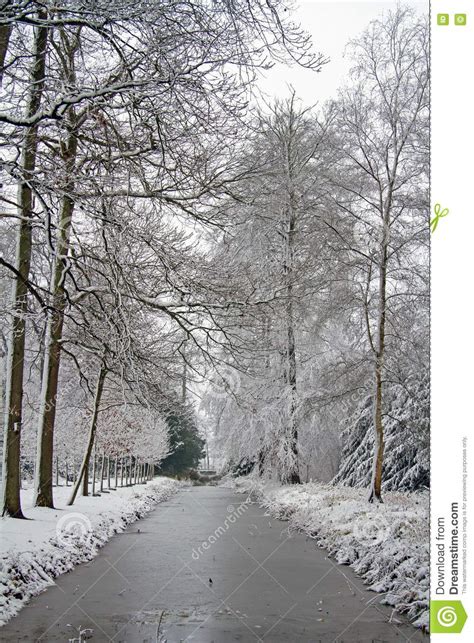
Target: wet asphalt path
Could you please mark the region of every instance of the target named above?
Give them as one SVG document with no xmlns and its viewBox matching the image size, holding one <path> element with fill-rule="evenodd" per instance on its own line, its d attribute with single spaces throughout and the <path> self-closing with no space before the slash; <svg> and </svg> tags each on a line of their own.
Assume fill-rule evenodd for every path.
<svg viewBox="0 0 474 643">
<path fill-rule="evenodd" d="M 256 504 L 242 505 L 246 497 L 218 487 L 187 487 L 127 530 L 113 538 L 94 560 L 57 579 L 57 584 L 36 598 L 14 619 L 0 630 L 0 641 L 80 641 L 78 629 L 90 628 L 90 641 L 124 643 L 176 643 L 181 642 L 216 643 L 264 641 L 270 643 L 362 642 L 425 641 L 429 639 L 407 623 L 390 622 L 391 610 L 379 604 L 380 596 L 367 591 L 349 568 L 335 565 L 312 541 L 299 534 L 289 535 L 286 523 L 271 519 Z"/>
</svg>

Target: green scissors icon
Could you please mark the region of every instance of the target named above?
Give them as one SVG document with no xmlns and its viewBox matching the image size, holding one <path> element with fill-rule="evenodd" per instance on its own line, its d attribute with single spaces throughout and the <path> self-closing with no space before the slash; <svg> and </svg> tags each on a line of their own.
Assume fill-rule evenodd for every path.
<svg viewBox="0 0 474 643">
<path fill-rule="evenodd" d="M 434 211 L 435 215 L 431 221 L 430 222 L 431 231 L 433 234 L 438 225 L 439 220 L 444 217 L 446 217 L 449 213 L 449 209 L 447 208 L 441 209 L 441 206 L 438 202 L 434 207 Z"/>
</svg>

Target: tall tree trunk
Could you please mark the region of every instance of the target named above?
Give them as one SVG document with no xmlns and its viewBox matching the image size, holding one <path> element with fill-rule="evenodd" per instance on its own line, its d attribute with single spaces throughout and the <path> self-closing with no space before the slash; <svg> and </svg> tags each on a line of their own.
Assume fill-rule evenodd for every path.
<svg viewBox="0 0 474 643">
<path fill-rule="evenodd" d="M 183 346 L 183 350 L 184 360 L 183 364 L 182 383 L 182 402 L 186 404 L 187 394 L 187 366 L 185 349 L 186 345 L 184 342 Z"/>
<path fill-rule="evenodd" d="M 69 506 L 73 505 L 83 479 L 84 479 L 87 484 L 88 466 L 94 443 L 97 426 L 98 414 L 105 380 L 107 372 L 106 366 L 102 362 L 100 369 L 94 399 L 92 416 L 91 417 L 88 441 L 82 464 L 72 494 L 68 503 Z"/>
<path fill-rule="evenodd" d="M 89 494 L 89 460 L 85 465 L 84 469 L 82 485 L 82 496 L 87 497 Z M 93 478 L 94 483 L 95 482 L 95 478 Z M 76 482 L 77 480 L 77 474 L 76 476 Z"/>
<path fill-rule="evenodd" d="M 25 350 L 25 317 L 27 310 L 27 286 L 30 270 L 32 247 L 33 192 L 32 185 L 36 163 L 38 143 L 38 126 L 27 127 L 25 132 L 22 152 L 21 165 L 23 175 L 19 186 L 18 207 L 21 218 L 18 226 L 16 246 L 16 266 L 17 274 L 13 287 L 13 320 L 9 340 L 6 381 L 4 444 L 2 514 L 23 519 L 20 496 L 20 456 L 23 390 L 23 377 Z M 33 116 L 40 108 L 45 82 L 46 59 L 48 32 L 47 27 L 35 27 L 33 58 L 26 116 Z M 43 10 L 38 13 L 39 19 L 45 19 L 48 15 Z"/>
<path fill-rule="evenodd" d="M 294 249 L 296 229 L 296 212 L 292 154 L 292 138 L 293 134 L 291 113 L 290 118 L 288 138 L 286 151 L 287 155 L 288 206 L 287 213 L 287 228 L 285 238 L 286 243 L 285 254 L 285 264 L 284 269 L 286 284 L 286 329 L 287 351 L 286 378 L 290 396 L 288 414 L 288 444 L 293 462 L 290 471 L 285 473 L 286 481 L 291 484 L 301 484 L 299 471 L 298 454 L 298 430 L 296 414 L 297 410 L 297 373 L 296 348 L 294 326 L 293 293 L 294 267 Z"/>
<path fill-rule="evenodd" d="M 70 232 L 75 203 L 72 194 L 75 186 L 74 175 L 77 151 L 76 115 L 72 106 L 68 112 L 66 120 L 68 134 L 66 142 L 60 146 L 65 176 L 64 192 L 59 215 L 55 254 L 51 278 L 52 308 L 48 313 L 45 337 L 45 346 L 39 416 L 35 489 L 35 506 L 53 507 L 52 473 L 54 434 L 61 352 L 61 341 L 63 332 L 64 316 L 67 301 L 64 287 L 67 269 L 67 260 L 70 244 Z M 74 44 L 66 43 L 67 50 L 65 56 L 67 66 L 64 72 L 68 85 L 73 89 L 75 84 L 74 56 L 77 45 L 77 39 Z"/>
<path fill-rule="evenodd" d="M 387 203 L 385 208 L 381 254 L 379 269 L 379 277 L 377 321 L 377 326 L 375 342 L 374 387 L 373 415 L 374 437 L 374 452 L 371 483 L 368 498 L 369 502 L 382 502 L 382 492 L 381 494 L 384 450 L 384 435 L 382 414 L 383 410 L 383 373 L 385 342 L 386 302 L 386 287 L 388 252 L 391 193 L 390 189 Z"/>
<path fill-rule="evenodd" d="M 93 463 L 92 466 L 92 487 L 91 491 L 93 498 L 96 494 L 96 479 L 97 461 L 96 448 L 94 445 L 94 452 L 92 456 Z"/>
<path fill-rule="evenodd" d="M 293 308 L 292 301 L 290 292 L 288 304 L 288 321 L 287 336 L 288 342 L 287 346 L 288 350 L 288 384 L 290 388 L 289 428 L 290 447 L 294 461 L 293 467 L 289 474 L 288 482 L 291 484 L 300 484 L 300 479 L 298 459 L 298 429 L 296 417 L 297 407 L 296 354 L 294 331 Z"/>
<path fill-rule="evenodd" d="M 100 483 L 99 490 L 101 494 L 104 490 L 104 477 L 105 459 L 105 455 L 102 454 L 102 456 L 100 456 L 100 468 L 99 479 Z"/>
<path fill-rule="evenodd" d="M 137 469 L 138 463 L 136 458 L 135 457 L 133 472 L 133 485 L 137 484 Z"/>
<path fill-rule="evenodd" d="M 5 61 L 8 49 L 8 47 L 12 30 L 12 23 L 8 24 L 4 24 L 0 25 L 0 88 L 3 80 L 3 76 L 5 65 Z"/>
</svg>

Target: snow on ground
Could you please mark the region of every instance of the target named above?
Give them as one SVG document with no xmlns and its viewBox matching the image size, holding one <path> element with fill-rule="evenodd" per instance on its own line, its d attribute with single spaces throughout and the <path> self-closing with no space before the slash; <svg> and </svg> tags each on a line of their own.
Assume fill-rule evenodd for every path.
<svg viewBox="0 0 474 643">
<path fill-rule="evenodd" d="M 182 486 L 175 480 L 159 477 L 144 485 L 120 488 L 100 496 L 78 497 L 72 508 L 65 505 L 71 493 L 71 486 L 54 488 L 55 510 L 32 507 L 33 489 L 22 491 L 22 502 L 25 516 L 31 520 L 4 518 L 0 519 L 0 626 L 14 616 L 29 600 L 54 583 L 54 578 L 72 569 L 78 564 L 91 560 L 111 537 L 153 509 L 156 504 L 167 499 Z"/>
<path fill-rule="evenodd" d="M 429 619 L 429 493 L 384 493 L 384 504 L 368 504 L 366 490 L 350 487 L 334 486 L 309 483 L 301 485 L 283 486 L 248 477 L 236 480 L 233 484 L 235 491 L 249 493 L 274 517 L 289 521 L 291 528 L 300 530 L 316 540 L 318 546 L 325 548 L 338 563 L 350 565 L 372 591 L 383 593 L 382 602 L 407 615 L 414 625 L 427 630 Z"/>
</svg>

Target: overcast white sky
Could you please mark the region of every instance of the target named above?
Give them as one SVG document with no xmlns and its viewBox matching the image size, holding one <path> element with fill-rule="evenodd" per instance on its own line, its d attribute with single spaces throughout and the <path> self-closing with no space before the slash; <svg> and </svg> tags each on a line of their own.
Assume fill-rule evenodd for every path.
<svg viewBox="0 0 474 643">
<path fill-rule="evenodd" d="M 308 105 L 325 102 L 328 98 L 336 96 L 337 90 L 342 84 L 351 64 L 349 59 L 344 57 L 344 50 L 347 42 L 365 29 L 369 22 L 385 11 L 395 8 L 398 3 L 393 1 L 365 0 L 339 1 L 297 0 L 296 4 L 295 21 L 299 21 L 312 36 L 315 48 L 331 60 L 318 74 L 295 66 L 289 67 L 277 65 L 265 74 L 265 78 L 258 83 L 262 91 L 268 96 L 287 97 L 289 83 L 294 87 L 298 96 Z M 428 1 L 413 1 L 402 4 L 409 4 L 421 12 L 428 12 L 429 5 Z"/>
</svg>

